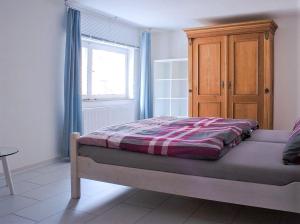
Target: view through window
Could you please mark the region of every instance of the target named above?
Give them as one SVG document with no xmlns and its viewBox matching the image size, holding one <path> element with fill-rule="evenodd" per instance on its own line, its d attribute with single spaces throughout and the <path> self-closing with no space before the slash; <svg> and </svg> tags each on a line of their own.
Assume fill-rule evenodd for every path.
<svg viewBox="0 0 300 224">
<path fill-rule="evenodd" d="M 124 46 L 111 45 L 104 43 L 99 43 L 88 41 L 83 41 L 82 48 L 82 93 L 83 99 L 89 100 L 98 99 L 127 99 L 132 97 L 133 79 L 133 66 L 131 66 L 133 58 L 132 55 L 134 50 Z"/>
</svg>

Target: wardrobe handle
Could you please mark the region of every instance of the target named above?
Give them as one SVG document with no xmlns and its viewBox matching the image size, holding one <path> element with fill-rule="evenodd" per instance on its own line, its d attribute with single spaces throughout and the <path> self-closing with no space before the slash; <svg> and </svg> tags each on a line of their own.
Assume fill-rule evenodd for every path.
<svg viewBox="0 0 300 224">
<path fill-rule="evenodd" d="M 190 90 L 187 92 L 192 93 L 192 89 L 188 89 Z"/>
<path fill-rule="evenodd" d="M 265 94 L 271 93 L 270 92 L 269 88 L 265 88 L 264 92 L 265 90 Z"/>
<path fill-rule="evenodd" d="M 224 88 L 225 84 L 224 85 L 224 81 L 221 81 L 221 88 Z"/>
<path fill-rule="evenodd" d="M 228 85 L 228 89 L 231 89 L 231 81 L 229 81 Z"/>
</svg>

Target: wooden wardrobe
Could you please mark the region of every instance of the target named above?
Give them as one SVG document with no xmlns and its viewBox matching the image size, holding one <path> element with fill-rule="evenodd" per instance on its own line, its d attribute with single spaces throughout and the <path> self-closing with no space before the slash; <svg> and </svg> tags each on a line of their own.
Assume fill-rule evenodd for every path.
<svg viewBox="0 0 300 224">
<path fill-rule="evenodd" d="M 188 59 L 189 61 L 189 116 L 212 116 L 228 118 L 246 118 L 258 120 L 261 128 L 268 129 L 273 129 L 273 54 L 274 36 L 277 26 L 272 20 L 262 20 L 260 21 L 255 21 L 222 25 L 201 28 L 189 29 L 184 30 L 188 35 L 189 51 Z"/>
</svg>

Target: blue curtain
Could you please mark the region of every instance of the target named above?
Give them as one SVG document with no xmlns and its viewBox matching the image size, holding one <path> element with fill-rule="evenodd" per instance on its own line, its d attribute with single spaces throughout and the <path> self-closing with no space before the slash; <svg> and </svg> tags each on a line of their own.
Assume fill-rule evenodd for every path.
<svg viewBox="0 0 300 224">
<path fill-rule="evenodd" d="M 139 115 L 140 119 L 144 119 L 153 117 L 153 105 L 152 86 L 151 65 L 151 33 L 149 32 L 143 32 L 142 34 L 140 48 L 140 57 L 141 68 L 140 83 L 139 110 L 140 108 Z"/>
<path fill-rule="evenodd" d="M 69 8 L 67 14 L 66 40 L 65 59 L 64 89 L 64 118 L 63 141 L 63 157 L 69 157 L 69 144 L 70 134 L 73 132 L 82 132 L 82 118 L 81 95 L 81 42 L 80 19 L 80 12 L 76 10 Z"/>
</svg>

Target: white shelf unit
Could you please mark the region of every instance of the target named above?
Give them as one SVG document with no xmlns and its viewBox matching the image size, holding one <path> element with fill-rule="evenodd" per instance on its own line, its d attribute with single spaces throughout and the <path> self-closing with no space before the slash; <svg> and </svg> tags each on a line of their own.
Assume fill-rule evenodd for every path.
<svg viewBox="0 0 300 224">
<path fill-rule="evenodd" d="M 153 71 L 154 79 L 154 116 L 169 116 L 188 117 L 188 63 L 187 58 L 177 58 L 179 59 L 174 59 L 154 60 L 154 73 Z"/>
</svg>

